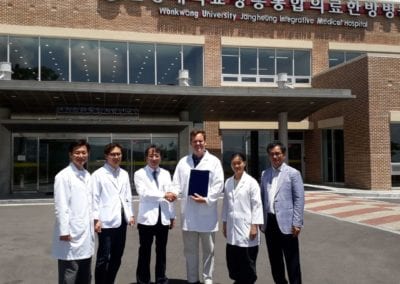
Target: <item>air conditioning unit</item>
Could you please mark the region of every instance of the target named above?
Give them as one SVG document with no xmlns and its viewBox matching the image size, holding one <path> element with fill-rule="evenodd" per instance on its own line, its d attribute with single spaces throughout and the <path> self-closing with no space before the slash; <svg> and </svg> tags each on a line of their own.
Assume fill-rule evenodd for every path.
<svg viewBox="0 0 400 284">
<path fill-rule="evenodd" d="M 179 82 L 179 86 L 190 86 L 189 81 L 190 77 L 189 79 L 189 71 L 185 69 L 181 69 L 183 70 L 179 70 L 178 79 Z"/>
<path fill-rule="evenodd" d="M 11 76 L 12 72 L 11 63 L 9 62 L 0 62 L 0 80 L 11 80 Z"/>
</svg>

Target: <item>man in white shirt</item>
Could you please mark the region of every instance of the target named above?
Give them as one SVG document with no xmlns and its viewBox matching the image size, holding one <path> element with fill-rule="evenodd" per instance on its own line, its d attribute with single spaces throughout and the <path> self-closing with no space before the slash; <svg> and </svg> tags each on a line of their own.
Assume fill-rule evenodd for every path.
<svg viewBox="0 0 400 284">
<path fill-rule="evenodd" d="M 175 219 L 175 211 L 173 201 L 176 200 L 176 194 L 171 192 L 171 176 L 168 171 L 159 167 L 161 160 L 161 149 L 155 145 L 151 145 L 145 149 L 146 164 L 148 164 L 135 172 L 134 177 L 135 187 L 140 199 L 139 204 L 139 210 L 137 218 L 140 246 L 138 252 L 138 261 L 136 273 L 137 284 L 150 284 L 150 272 L 151 250 L 153 240 L 155 237 L 156 249 L 155 278 L 155 284 L 168 284 L 168 279 L 166 276 L 166 249 L 169 229 L 174 227 Z"/>
<path fill-rule="evenodd" d="M 56 219 L 54 231 L 52 255 L 58 260 L 58 283 L 68 284 L 79 283 L 90 283 L 91 279 L 91 259 L 94 252 L 94 238 L 92 208 L 92 192 L 90 186 L 90 175 L 84 167 L 88 159 L 90 148 L 89 144 L 84 140 L 80 140 L 70 144 L 69 151 L 70 164 L 55 176 L 54 191 L 55 213 Z"/>
<path fill-rule="evenodd" d="M 206 135 L 204 131 L 200 130 L 193 130 L 190 134 L 191 144 L 193 153 L 184 157 L 179 161 L 174 174 L 173 180 L 174 186 L 177 185 L 182 196 L 181 209 L 182 228 L 183 232 L 184 252 L 186 259 L 187 279 L 188 283 L 199 283 L 199 247 L 201 242 L 203 258 L 202 273 L 204 284 L 212 284 L 212 280 L 214 268 L 214 254 L 215 232 L 218 231 L 218 222 L 217 201 L 223 189 L 224 183 L 224 176 L 222 167 L 218 158 L 211 154 L 205 149 L 206 143 Z M 193 169 L 208 172 L 208 192 L 207 196 L 202 196 L 198 194 L 188 195 L 190 174 Z"/>
<path fill-rule="evenodd" d="M 129 175 L 124 169 L 120 168 L 120 164 L 122 160 L 122 146 L 116 143 L 111 143 L 105 146 L 104 153 L 106 161 L 105 165 L 97 170 L 92 175 L 93 199 L 93 205 L 95 230 L 98 234 L 99 243 L 95 269 L 95 284 L 103 283 L 107 284 L 114 283 L 121 261 L 125 246 L 127 225 L 131 226 L 135 223 Z"/>
</svg>

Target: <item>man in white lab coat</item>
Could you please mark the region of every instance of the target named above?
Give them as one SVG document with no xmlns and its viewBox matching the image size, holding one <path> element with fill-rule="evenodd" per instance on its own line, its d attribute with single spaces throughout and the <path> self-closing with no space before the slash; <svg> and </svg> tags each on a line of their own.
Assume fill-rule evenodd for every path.
<svg viewBox="0 0 400 284">
<path fill-rule="evenodd" d="M 92 175 L 93 199 L 93 206 L 95 230 L 98 234 L 99 243 L 95 269 L 95 284 L 103 283 L 108 284 L 114 283 L 121 261 L 125 246 L 127 225 L 131 225 L 135 224 L 130 182 L 128 173 L 119 167 L 122 160 L 122 146 L 116 143 L 111 143 L 105 146 L 104 153 L 106 161 L 105 165 L 97 170 Z"/>
<path fill-rule="evenodd" d="M 175 210 L 173 201 L 176 201 L 176 194 L 171 192 L 171 176 L 168 171 L 159 167 L 161 160 L 161 149 L 155 145 L 151 145 L 145 149 L 146 166 L 136 171 L 134 175 L 134 179 L 136 190 L 139 196 L 139 210 L 137 218 L 140 245 L 138 253 L 138 261 L 136 273 L 137 284 L 150 284 L 150 272 L 151 250 L 154 237 L 155 238 L 156 248 L 155 279 L 155 284 L 166 284 L 169 282 L 166 274 L 166 249 L 169 229 L 173 228 L 175 221 Z"/>
<path fill-rule="evenodd" d="M 56 221 L 54 230 L 52 255 L 58 260 L 58 283 L 68 284 L 79 283 L 90 283 L 91 279 L 91 259 L 94 252 L 94 236 L 92 210 L 92 192 L 90 186 L 90 175 L 84 166 L 87 161 L 90 148 L 89 144 L 84 140 L 80 140 L 70 144 L 69 151 L 70 164 L 56 175 L 54 186 L 54 196 Z"/>
<path fill-rule="evenodd" d="M 181 210 L 184 250 L 184 254 L 186 259 L 187 279 L 188 283 L 199 283 L 199 247 L 201 242 L 203 259 L 202 268 L 202 273 L 204 284 L 213 284 L 212 280 L 214 268 L 214 254 L 215 232 L 218 231 L 218 221 L 217 202 L 223 188 L 224 176 L 222 167 L 218 158 L 211 154 L 205 149 L 206 143 L 206 135 L 204 131 L 200 130 L 193 130 L 190 134 L 191 144 L 193 153 L 184 157 L 179 161 L 174 174 L 173 183 L 178 186 L 179 191 L 182 195 Z M 188 193 L 190 176 L 192 169 L 204 171 L 208 171 L 208 192 L 207 196 L 202 196 L 198 194 L 190 195 Z"/>
</svg>

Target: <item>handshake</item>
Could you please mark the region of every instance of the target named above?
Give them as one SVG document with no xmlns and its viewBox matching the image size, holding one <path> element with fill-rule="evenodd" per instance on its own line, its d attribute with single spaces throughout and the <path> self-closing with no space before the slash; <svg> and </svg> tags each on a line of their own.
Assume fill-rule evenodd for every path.
<svg viewBox="0 0 400 284">
<path fill-rule="evenodd" d="M 171 192 L 166 192 L 164 196 L 164 200 L 165 199 L 170 202 L 174 202 L 177 198 L 177 195 L 175 193 Z"/>
</svg>

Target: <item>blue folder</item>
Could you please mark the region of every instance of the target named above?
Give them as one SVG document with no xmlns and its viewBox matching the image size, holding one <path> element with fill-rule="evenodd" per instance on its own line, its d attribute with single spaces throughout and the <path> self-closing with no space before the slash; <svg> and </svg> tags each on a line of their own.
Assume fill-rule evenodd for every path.
<svg viewBox="0 0 400 284">
<path fill-rule="evenodd" d="M 196 193 L 203 197 L 207 197 L 208 193 L 209 174 L 209 170 L 200 170 L 192 169 L 190 174 L 189 183 L 188 195 L 193 195 Z"/>
</svg>

